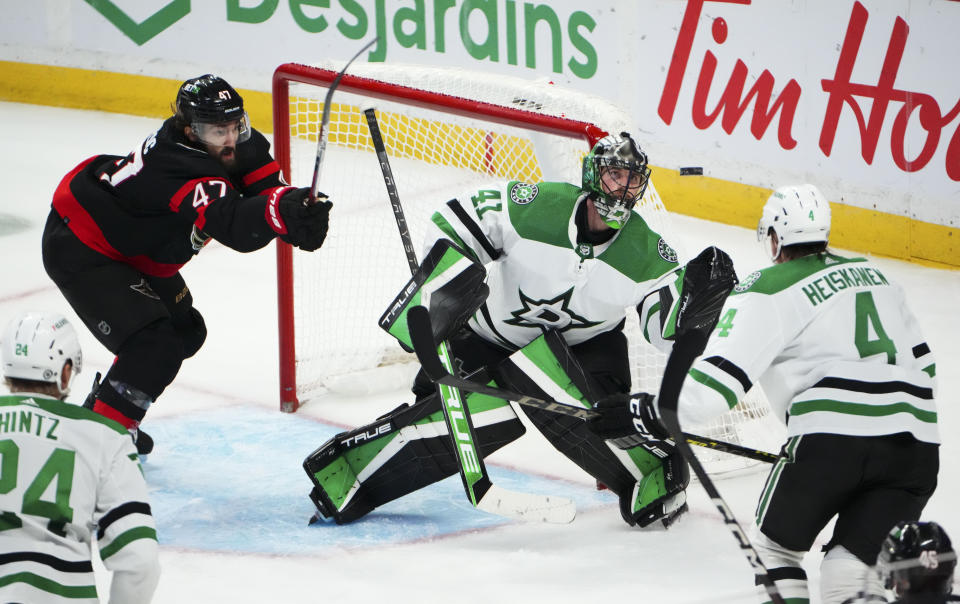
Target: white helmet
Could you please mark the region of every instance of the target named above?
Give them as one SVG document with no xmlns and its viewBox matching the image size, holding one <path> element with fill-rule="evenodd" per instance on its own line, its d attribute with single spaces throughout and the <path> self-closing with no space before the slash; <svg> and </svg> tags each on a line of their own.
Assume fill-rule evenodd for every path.
<svg viewBox="0 0 960 604">
<path fill-rule="evenodd" d="M 771 258 L 776 260 L 782 247 L 804 243 L 827 242 L 830 234 L 831 214 L 829 203 L 815 186 L 810 184 L 784 186 L 776 189 L 766 202 L 757 230 L 758 241 L 762 243 L 766 251 L 771 253 Z M 778 243 L 776 250 L 772 252 L 767 240 L 771 227 L 777 235 Z"/>
<path fill-rule="evenodd" d="M 12 320 L 6 327 L 2 342 L 2 369 L 5 377 L 55 383 L 61 395 L 65 396 L 69 391 L 69 382 L 65 388 L 61 386 L 60 377 L 65 363 L 70 360 L 72 367 L 71 378 L 82 370 L 82 352 L 76 332 L 66 318 L 56 313 L 27 312 Z"/>
</svg>

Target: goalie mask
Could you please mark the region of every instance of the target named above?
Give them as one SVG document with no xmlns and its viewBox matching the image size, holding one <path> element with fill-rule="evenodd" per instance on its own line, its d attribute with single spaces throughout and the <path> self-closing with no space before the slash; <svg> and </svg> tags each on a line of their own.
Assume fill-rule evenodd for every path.
<svg viewBox="0 0 960 604">
<path fill-rule="evenodd" d="M 248 115 L 244 109 L 242 96 L 222 78 L 209 74 L 188 80 L 182 84 L 178 92 L 176 102 L 176 110 L 200 141 L 213 146 L 229 146 L 244 142 L 250 138 L 251 130 Z"/>
<path fill-rule="evenodd" d="M 806 243 L 827 242 L 830 234 L 831 214 L 829 203 L 815 186 L 810 184 L 784 186 L 776 189 L 766 202 L 757 229 L 757 238 L 774 261 L 779 256 L 782 248 L 787 246 Z M 768 241 L 771 229 L 777 236 L 778 243 L 773 251 Z"/>
<path fill-rule="evenodd" d="M 899 522 L 888 534 L 882 546 L 878 562 L 887 589 L 892 589 L 897 596 L 907 602 L 911 601 L 909 596 L 921 595 L 945 595 L 951 592 L 954 572 L 956 565 L 956 554 L 946 533 L 941 526 L 934 522 Z"/>
<path fill-rule="evenodd" d="M 582 188 L 590 194 L 599 213 L 609 227 L 616 229 L 622 228 L 629 218 L 632 209 L 642 197 L 648 185 L 650 174 L 647 157 L 628 133 L 624 132 L 618 136 L 610 135 L 600 140 L 584 158 L 582 168 Z"/>
<path fill-rule="evenodd" d="M 52 383 L 56 384 L 59 393 L 64 397 L 69 391 L 69 383 L 64 387 L 61 383 L 61 373 L 65 364 L 70 361 L 72 367 L 71 378 L 82 370 L 82 353 L 77 335 L 71 324 L 61 315 L 53 313 L 27 312 L 7 324 L 2 343 L 2 361 L 4 377 Z"/>
</svg>

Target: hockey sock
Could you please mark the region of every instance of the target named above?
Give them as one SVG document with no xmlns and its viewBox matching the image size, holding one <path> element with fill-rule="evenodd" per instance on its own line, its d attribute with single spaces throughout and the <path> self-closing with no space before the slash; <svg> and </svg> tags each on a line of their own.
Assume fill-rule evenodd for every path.
<svg viewBox="0 0 960 604">
<path fill-rule="evenodd" d="M 852 553 L 842 546 L 838 545 L 831 548 L 825 555 L 820 565 L 821 577 L 821 601 L 825 604 L 839 604 L 858 595 L 865 596 L 883 597 L 885 593 L 878 574 L 869 566 L 860 560 Z"/>
<path fill-rule="evenodd" d="M 788 602 L 804 603 L 809 601 L 807 576 L 801 565 L 805 552 L 788 549 L 768 537 L 760 531 L 755 523 L 750 530 L 750 539 L 762 562 L 767 569 L 769 578 L 773 580 L 782 597 Z M 757 592 L 760 601 L 769 604 L 770 600 L 767 590 L 758 583 Z"/>
<path fill-rule="evenodd" d="M 97 390 L 96 399 L 93 405 L 93 411 L 118 422 L 128 429 L 136 429 L 153 400 L 145 393 L 131 386 L 108 377 L 102 382 Z"/>
</svg>

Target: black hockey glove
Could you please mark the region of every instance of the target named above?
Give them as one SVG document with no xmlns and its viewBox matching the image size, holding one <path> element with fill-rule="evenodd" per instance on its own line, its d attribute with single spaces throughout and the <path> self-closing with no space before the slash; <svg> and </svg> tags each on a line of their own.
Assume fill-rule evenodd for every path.
<svg viewBox="0 0 960 604">
<path fill-rule="evenodd" d="M 288 189 L 277 189 L 270 195 L 266 210 L 267 221 L 278 234 L 280 239 L 305 251 L 314 251 L 320 248 L 328 232 L 329 212 L 332 206 L 326 195 L 319 193 L 316 202 L 311 204 L 309 200 L 310 188 Z"/>
<path fill-rule="evenodd" d="M 717 323 L 724 304 L 730 292 L 739 281 L 730 256 L 721 249 L 712 246 L 705 249 L 685 267 L 680 304 L 676 322 L 677 341 L 684 339 L 693 339 L 698 354 L 702 351 L 707 339 Z"/>
<path fill-rule="evenodd" d="M 667 441 L 671 437 L 660 420 L 654 396 L 647 393 L 638 393 L 633 395 L 621 394 L 612 395 L 598 401 L 594 408 L 599 414 L 588 421 L 588 428 L 599 437 L 608 440 L 621 449 L 631 448 L 652 441 Z"/>
</svg>

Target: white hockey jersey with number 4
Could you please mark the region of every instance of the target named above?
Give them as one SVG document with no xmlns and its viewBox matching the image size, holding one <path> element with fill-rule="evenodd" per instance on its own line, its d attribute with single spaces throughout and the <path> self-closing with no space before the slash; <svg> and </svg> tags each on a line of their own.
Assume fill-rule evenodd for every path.
<svg viewBox="0 0 960 604">
<path fill-rule="evenodd" d="M 96 534 L 103 564 L 114 573 L 110 594 L 110 602 L 149 602 L 159 578 L 158 550 L 155 526 L 147 500 L 146 485 L 131 437 L 122 426 L 89 410 L 38 395 L 0 396 L 0 602 L 61 603 L 92 603 L 98 601 L 91 558 L 92 533 Z"/>
<path fill-rule="evenodd" d="M 702 356 L 697 360 L 684 380 L 678 410 L 682 427 L 700 423 L 732 407 L 759 380 L 774 413 L 786 422 L 788 436 L 817 433 L 863 436 L 910 432 L 920 441 L 940 443 L 937 423 L 935 365 L 933 356 L 906 301 L 903 289 L 888 280 L 882 271 L 863 258 L 850 259 L 832 254 L 806 256 L 750 274 L 731 292 Z"/>
<path fill-rule="evenodd" d="M 646 338 L 666 353 L 673 345 L 662 338 L 672 336 L 672 325 L 659 319 L 670 315 L 677 298 L 678 266 L 676 252 L 656 233 L 651 230 L 636 211 L 610 241 L 595 245 L 577 240 L 576 215 L 586 196 L 578 187 L 564 183 L 538 183 L 508 182 L 451 201 L 432 216 L 432 227 L 425 240 L 426 252 L 438 238 L 448 238 L 487 267 L 490 293 L 485 303 L 469 321 L 469 326 L 482 337 L 513 351 L 536 339 L 545 327 L 559 330 L 568 344 L 578 344 L 598 334 L 618 327 L 629 307 L 637 307 Z M 664 300 L 671 307 L 661 312 L 661 297 L 653 294 L 665 288 Z"/>
</svg>

